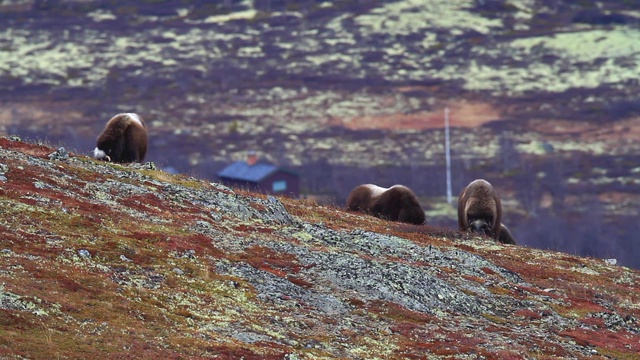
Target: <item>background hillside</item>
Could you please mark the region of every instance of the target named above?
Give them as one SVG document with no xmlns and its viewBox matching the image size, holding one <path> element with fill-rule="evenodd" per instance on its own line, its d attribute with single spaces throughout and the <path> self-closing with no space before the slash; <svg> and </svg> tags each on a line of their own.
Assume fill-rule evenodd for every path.
<svg viewBox="0 0 640 360">
<path fill-rule="evenodd" d="M 497 243 L 429 226 L 403 225 L 302 200 L 269 197 L 233 190 L 209 181 L 154 170 L 152 164 L 125 166 L 106 163 L 40 145 L 0 137 L 0 359 L 329 359 L 333 358 L 356 359 L 635 359 L 640 351 L 640 272 L 601 260 Z"/>
<path fill-rule="evenodd" d="M 152 142 L 148 159 L 169 170 L 210 179 L 227 163 L 243 158 L 250 149 L 258 152 L 263 158 L 301 173 L 304 193 L 340 205 L 351 188 L 366 181 L 388 186 L 398 182 L 412 187 L 421 198 L 431 224 L 455 228 L 455 215 L 445 196 L 443 108 L 451 108 L 454 195 L 471 180 L 482 177 L 495 184 L 504 200 L 506 222 L 521 245 L 605 258 L 616 258 L 621 264 L 640 268 L 638 209 L 640 203 L 639 112 L 639 4 L 626 0 L 602 1 L 492 0 L 314 1 L 260 0 L 250 1 L 69 1 L 1 0 L 0 5 L 0 130 L 29 139 L 40 139 L 88 154 L 105 122 L 117 112 L 135 111 L 147 118 Z"/>
</svg>

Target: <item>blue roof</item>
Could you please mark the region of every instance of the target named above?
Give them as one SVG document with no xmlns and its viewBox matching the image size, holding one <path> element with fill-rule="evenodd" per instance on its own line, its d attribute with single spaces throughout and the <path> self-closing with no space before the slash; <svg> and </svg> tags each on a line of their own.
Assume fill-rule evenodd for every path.
<svg viewBox="0 0 640 360">
<path fill-rule="evenodd" d="M 218 173 L 219 178 L 224 178 L 254 182 L 258 182 L 262 180 L 273 173 L 278 170 L 277 166 L 261 163 L 250 165 L 243 161 L 237 161 L 228 166 Z"/>
</svg>

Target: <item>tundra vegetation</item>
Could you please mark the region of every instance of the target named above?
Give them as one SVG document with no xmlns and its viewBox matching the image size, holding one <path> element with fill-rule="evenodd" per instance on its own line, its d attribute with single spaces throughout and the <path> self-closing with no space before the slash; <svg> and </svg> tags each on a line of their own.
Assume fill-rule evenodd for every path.
<svg viewBox="0 0 640 360">
<path fill-rule="evenodd" d="M 371 358 L 556 358 L 633 359 L 640 351 L 640 272 L 602 260 L 500 243 L 443 228 L 402 224 L 317 204 L 311 201 L 272 197 L 228 188 L 209 181 L 154 169 L 153 163 L 125 165 L 101 162 L 66 150 L 2 137 L 0 146 L 0 358 L 89 358 L 120 359 L 130 357 L 175 359 L 228 358 L 266 359 Z"/>
</svg>

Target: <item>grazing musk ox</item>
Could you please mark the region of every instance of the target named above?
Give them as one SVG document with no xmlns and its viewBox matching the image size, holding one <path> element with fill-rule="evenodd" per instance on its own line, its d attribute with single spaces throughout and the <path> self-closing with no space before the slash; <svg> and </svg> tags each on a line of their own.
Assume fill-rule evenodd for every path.
<svg viewBox="0 0 640 360">
<path fill-rule="evenodd" d="M 516 243 L 507 227 L 501 223 L 502 210 L 501 201 L 490 183 L 483 179 L 478 179 L 473 181 L 461 191 L 458 201 L 458 220 L 460 231 L 473 232 L 486 235 L 502 243 L 511 244 Z"/>
<path fill-rule="evenodd" d="M 351 191 L 346 202 L 346 208 L 349 210 L 363 212 L 383 219 L 419 225 L 425 223 L 425 214 L 414 193 L 408 187 L 401 185 L 395 185 L 389 188 L 385 188 L 372 184 L 365 184 L 358 186 Z"/>
<path fill-rule="evenodd" d="M 109 120 L 101 134 L 97 137 L 96 147 L 93 152 L 96 159 L 121 163 L 138 162 L 142 162 L 145 157 L 147 149 L 147 136 L 146 127 L 142 118 L 138 115 L 134 113 L 122 113 L 115 116 Z"/>
</svg>

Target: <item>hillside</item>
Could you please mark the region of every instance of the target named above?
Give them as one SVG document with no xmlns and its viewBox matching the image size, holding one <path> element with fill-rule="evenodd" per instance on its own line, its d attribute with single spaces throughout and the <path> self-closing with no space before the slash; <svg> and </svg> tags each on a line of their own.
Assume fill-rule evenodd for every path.
<svg viewBox="0 0 640 360">
<path fill-rule="evenodd" d="M 149 159 L 164 169 L 215 181 L 218 170 L 254 150 L 263 158 L 301 173 L 303 194 L 341 205 L 351 188 L 370 181 L 385 186 L 401 183 L 410 186 L 421 198 L 431 224 L 449 227 L 456 223 L 445 196 L 443 108 L 451 108 L 453 195 L 475 178 L 486 178 L 499 189 L 505 205 L 505 220 L 521 244 L 602 258 L 615 258 L 621 264 L 640 269 L 637 220 L 640 201 L 640 108 L 638 103 L 640 56 L 638 50 L 640 9 L 635 1 L 463 0 L 368 0 L 227 0 L 215 2 L 188 0 L 125 1 L 121 0 L 0 0 L 0 131 L 27 139 L 38 139 L 88 155 L 102 126 L 114 113 L 135 111 L 146 118 L 150 133 Z"/>
<path fill-rule="evenodd" d="M 595 259 L 501 244 L 440 228 L 401 225 L 305 201 L 234 191 L 219 184 L 156 170 L 153 164 L 126 166 L 104 163 L 46 146 L 0 137 L 0 257 L 0 357 L 4 359 L 142 358 L 185 359 L 222 358 L 269 359 L 371 358 L 547 359 L 556 358 L 633 359 L 640 353 L 640 272 Z"/>
</svg>

